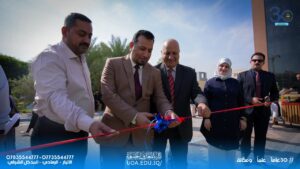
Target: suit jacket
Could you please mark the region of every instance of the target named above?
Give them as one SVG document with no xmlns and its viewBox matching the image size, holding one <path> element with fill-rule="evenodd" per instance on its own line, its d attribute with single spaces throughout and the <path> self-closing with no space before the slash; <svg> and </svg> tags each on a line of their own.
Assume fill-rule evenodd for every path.
<svg viewBox="0 0 300 169">
<path fill-rule="evenodd" d="M 174 106 L 174 110 L 177 115 L 181 117 L 191 117 L 190 105 L 192 100 L 192 103 L 206 103 L 206 100 L 197 82 L 195 70 L 189 67 L 179 64 L 176 67 L 175 84 L 174 89 L 175 87 L 174 95 L 175 93 Z M 188 119 L 178 126 L 178 130 L 183 140 L 189 142 L 192 138 L 193 129 L 192 128 L 192 118 L 188 118 Z M 166 96 L 171 103 L 171 97 L 169 84 L 168 77 L 168 73 L 164 64 L 159 64 L 156 66 L 161 72 L 161 77 L 163 85 L 163 89 Z"/>
<path fill-rule="evenodd" d="M 255 98 L 256 85 L 254 72 L 253 70 L 250 70 L 239 73 L 238 78 L 238 80 L 240 83 L 244 93 L 244 100 L 246 105 L 251 105 L 252 99 L 254 96 Z M 270 97 L 270 101 L 277 101 L 279 97 L 279 94 L 276 83 L 275 75 L 272 73 L 265 71 L 260 71 L 261 92 L 261 95 L 264 99 L 265 95 Z M 246 112 L 248 115 L 253 113 L 254 109 L 250 108 L 251 109 L 246 109 Z M 270 108 L 268 107 L 264 107 L 264 108 L 267 113 L 267 115 L 270 115 Z"/>
<path fill-rule="evenodd" d="M 168 110 L 172 110 L 172 106 L 166 98 L 162 89 L 162 84 L 160 76 L 160 71 L 149 64 L 144 65 L 142 75 L 142 97 L 136 101 L 135 95 L 134 74 L 129 54 L 128 56 L 107 59 L 101 78 L 101 90 L 103 98 L 103 102 L 107 105 L 103 115 L 102 122 L 116 130 L 120 130 L 125 128 L 132 127 L 131 121 L 138 112 L 150 112 L 150 98 L 152 97 L 156 100 L 157 106 L 160 111 L 165 113 Z M 105 140 L 100 144 L 111 146 L 123 146 L 128 143 L 130 134 L 132 135 L 132 141 L 134 146 L 143 148 L 145 146 L 145 142 L 150 143 L 153 133 L 146 134 L 147 129 L 139 129 L 131 132 L 124 132 L 113 138 Z"/>
</svg>

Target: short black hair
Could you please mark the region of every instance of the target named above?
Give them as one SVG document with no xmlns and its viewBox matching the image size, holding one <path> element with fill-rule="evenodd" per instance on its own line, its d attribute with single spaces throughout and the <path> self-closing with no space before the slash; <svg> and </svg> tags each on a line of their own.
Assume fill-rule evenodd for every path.
<svg viewBox="0 0 300 169">
<path fill-rule="evenodd" d="M 254 52 L 256 53 L 252 54 L 251 59 L 256 55 L 263 57 L 264 62 L 265 60 L 265 55 L 263 53 L 259 52 Z"/>
<path fill-rule="evenodd" d="M 135 45 L 138 41 L 138 37 L 140 36 L 144 36 L 146 39 L 151 40 L 154 42 L 155 37 L 154 36 L 150 31 L 144 30 L 139 30 L 139 31 L 135 33 L 132 40 L 134 43 Z"/>
<path fill-rule="evenodd" d="M 85 22 L 92 23 L 92 21 L 86 16 L 82 14 L 78 13 L 71 13 L 65 18 L 64 25 L 64 26 L 69 28 L 73 26 L 74 26 L 75 23 L 77 19 Z"/>
</svg>

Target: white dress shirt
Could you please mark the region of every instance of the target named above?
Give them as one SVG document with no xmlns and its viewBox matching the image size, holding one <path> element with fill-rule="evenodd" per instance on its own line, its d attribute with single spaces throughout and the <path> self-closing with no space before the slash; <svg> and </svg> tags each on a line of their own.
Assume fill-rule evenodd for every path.
<svg viewBox="0 0 300 169">
<path fill-rule="evenodd" d="M 89 129 L 93 121 L 94 109 L 94 100 L 91 85 L 89 70 L 84 56 L 79 57 L 73 53 L 63 41 L 55 45 L 50 46 L 41 53 L 37 57 L 33 62 L 31 66 L 36 94 L 35 99 L 37 103 L 34 109 L 39 116 L 45 116 L 51 120 L 64 125 L 66 130 L 76 132 L 83 130 L 89 133 Z"/>
</svg>

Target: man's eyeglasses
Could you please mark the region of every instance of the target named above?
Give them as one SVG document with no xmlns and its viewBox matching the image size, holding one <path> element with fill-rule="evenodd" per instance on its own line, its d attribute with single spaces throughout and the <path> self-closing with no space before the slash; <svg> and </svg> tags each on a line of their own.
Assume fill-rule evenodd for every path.
<svg viewBox="0 0 300 169">
<path fill-rule="evenodd" d="M 255 59 L 250 60 L 254 62 L 259 62 L 260 63 L 264 61 L 265 60 Z"/>
</svg>

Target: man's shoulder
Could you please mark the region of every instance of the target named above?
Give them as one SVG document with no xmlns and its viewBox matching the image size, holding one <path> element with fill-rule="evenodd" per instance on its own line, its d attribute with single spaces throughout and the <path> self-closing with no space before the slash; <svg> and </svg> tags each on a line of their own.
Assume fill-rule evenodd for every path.
<svg viewBox="0 0 300 169">
<path fill-rule="evenodd" d="M 262 71 L 264 75 L 262 75 L 266 78 L 265 79 L 271 80 L 275 79 L 275 74 L 271 72 L 266 71 Z"/>
<path fill-rule="evenodd" d="M 246 70 L 244 71 L 243 71 L 239 73 L 238 74 L 238 78 L 244 78 L 249 74 L 251 74 L 251 70 Z"/>
<path fill-rule="evenodd" d="M 120 63 L 127 60 L 126 56 L 120 56 L 118 57 L 109 57 L 107 58 L 107 62 L 116 63 L 120 62 Z"/>
<path fill-rule="evenodd" d="M 191 72 L 195 72 L 195 69 L 192 68 L 188 66 L 180 64 L 177 65 L 179 69 L 181 69 L 185 71 Z"/>
<path fill-rule="evenodd" d="M 44 63 L 51 62 L 61 62 L 57 59 L 59 59 L 59 44 L 54 44 L 56 45 L 50 45 L 46 48 L 34 58 L 32 63 L 40 62 Z"/>
<path fill-rule="evenodd" d="M 115 67 L 113 68 L 118 68 L 125 63 L 126 60 L 124 56 L 119 56 L 121 57 L 108 57 L 106 60 L 106 66 Z"/>
<path fill-rule="evenodd" d="M 241 74 L 246 74 L 250 73 L 251 70 L 246 70 L 239 73 L 240 74 L 243 75 Z"/>
<path fill-rule="evenodd" d="M 274 74 L 273 73 L 268 71 L 262 70 L 262 74 L 263 73 L 270 76 L 274 76 Z"/>
</svg>

